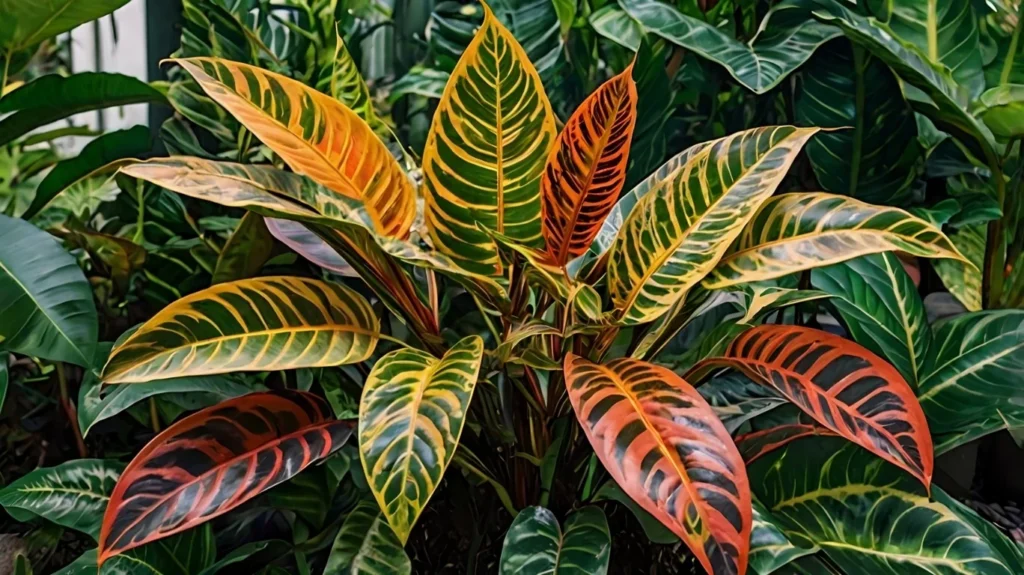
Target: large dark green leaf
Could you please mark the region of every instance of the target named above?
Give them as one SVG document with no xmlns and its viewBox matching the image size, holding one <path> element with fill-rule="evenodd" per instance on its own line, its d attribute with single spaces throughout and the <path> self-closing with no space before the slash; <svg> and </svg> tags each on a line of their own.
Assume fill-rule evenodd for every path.
<svg viewBox="0 0 1024 575">
<path fill-rule="evenodd" d="M 411 571 L 411 563 L 405 551 L 375 501 L 362 501 L 345 519 L 333 543 L 323 575 L 408 575 Z"/>
<path fill-rule="evenodd" d="M 121 130 L 105 134 L 92 141 L 83 148 L 79 154 L 58 163 L 45 177 L 36 190 L 35 196 L 30 206 L 21 217 L 25 219 L 30 219 L 45 208 L 57 195 L 72 185 L 85 179 L 114 171 L 131 159 L 148 153 L 151 148 L 150 132 L 148 128 L 140 125 L 126 130 Z"/>
<path fill-rule="evenodd" d="M 1008 538 L 935 486 L 930 498 L 918 483 L 895 467 L 878 459 L 861 449 L 835 438 L 802 439 L 767 455 L 749 466 L 752 486 L 759 499 L 768 509 L 785 535 L 794 543 L 817 546 L 848 573 L 895 574 L 911 573 L 1013 575 L 1024 571 L 1024 554 Z"/>
<path fill-rule="evenodd" d="M 839 34 L 835 28 L 818 23 L 808 16 L 813 3 L 806 0 L 788 0 L 773 7 L 762 24 L 758 36 L 748 45 L 735 39 L 712 24 L 680 12 L 669 4 L 654 0 L 618 0 L 622 8 L 646 30 L 723 66 L 737 81 L 756 93 L 764 93 L 776 86 L 789 74 L 805 62 L 818 46 Z"/>
<path fill-rule="evenodd" d="M 101 17 L 127 4 L 129 0 L 39 0 L 35 1 L 13 0 L 1 0 L 0 5 L 0 12 L 3 16 L 0 20 L 0 59 L 5 58 L 3 52 L 12 53 L 32 46 L 44 40 L 70 30 L 79 25 Z"/>
<path fill-rule="evenodd" d="M 929 421 L 930 426 L 937 434 L 958 431 L 1000 415 L 1001 411 L 1024 410 L 1024 388 L 1021 384 L 1021 375 L 1024 371 L 1024 310 L 1004 310 L 980 312 L 962 315 L 945 322 L 938 327 L 928 362 L 930 367 L 921 379 L 919 387 L 919 399 Z"/>
<path fill-rule="evenodd" d="M 0 318 L 0 341 L 7 350 L 57 361 L 65 361 L 87 367 L 91 365 L 98 332 L 96 311 L 90 285 L 73 257 L 65 251 L 53 237 L 27 222 L 0 215 Z"/>
<path fill-rule="evenodd" d="M 855 341 L 889 360 L 912 385 L 919 384 L 932 338 L 931 331 L 920 295 L 897 257 L 890 253 L 864 256 L 844 263 L 811 270 L 812 283 L 818 288 L 834 296 L 830 301 L 842 317 L 849 333 Z"/>
<path fill-rule="evenodd" d="M 751 535 L 750 562 L 750 570 L 759 575 L 766 575 L 799 558 L 816 552 L 818 547 L 796 545 L 788 538 L 773 516 L 763 504 L 755 498 L 752 502 L 753 510 L 753 521 Z"/>
<path fill-rule="evenodd" d="M 179 534 L 144 545 L 107 559 L 100 568 L 99 575 L 195 575 L 213 564 L 216 557 L 216 547 L 212 528 L 210 524 L 205 524 Z"/>
<path fill-rule="evenodd" d="M 0 503 L 13 518 L 23 522 L 38 516 L 63 526 L 86 533 L 95 539 L 99 537 L 102 516 L 123 466 L 119 462 L 94 459 L 79 459 L 49 468 L 40 468 L 16 480 L 0 491 Z"/>
<path fill-rule="evenodd" d="M 567 518 L 563 529 L 552 512 L 542 507 L 529 507 L 520 511 L 505 537 L 499 570 L 500 575 L 602 575 L 607 574 L 611 548 L 611 541 L 607 520 L 603 512 L 597 507 L 586 507 L 575 512 Z"/>
<path fill-rule="evenodd" d="M 701 385 L 698 390 L 713 409 L 728 431 L 733 435 L 746 422 L 787 402 L 784 398 L 767 386 L 761 385 L 739 372 L 730 372 L 716 377 Z"/>
<path fill-rule="evenodd" d="M 889 14 L 878 14 L 902 40 L 918 46 L 931 62 L 948 68 L 957 82 L 967 88 L 972 97 L 977 97 L 984 89 L 985 81 L 982 71 L 983 58 L 979 35 L 979 22 L 972 5 L 972 0 L 899 0 L 887 3 Z"/>
<path fill-rule="evenodd" d="M 638 50 L 645 32 L 639 22 L 634 19 L 619 6 L 611 3 L 591 13 L 588 19 L 589 23 L 598 34 L 633 51 Z"/>
<path fill-rule="evenodd" d="M 152 381 L 127 385 L 103 386 L 98 377 L 90 371 L 86 375 L 80 387 L 77 406 L 79 426 L 83 435 L 87 435 L 93 426 L 102 421 L 123 412 L 139 402 L 152 397 L 170 394 L 186 394 L 200 405 L 208 406 L 223 400 L 251 393 L 255 389 L 232 380 L 229 376 L 200 376 Z M 109 347 L 103 352 L 109 354 Z M 101 357 L 97 363 L 105 359 Z"/>
<path fill-rule="evenodd" d="M 0 101 L 0 115 L 14 112 L 0 121 L 0 147 L 34 129 L 75 114 L 109 107 L 151 102 L 162 102 L 166 99 L 160 91 L 148 84 L 135 78 L 121 74 L 85 72 L 66 77 L 51 75 L 41 77 L 13 91 Z"/>
<path fill-rule="evenodd" d="M 835 40 L 814 55 L 802 70 L 802 89 L 797 95 L 794 110 L 798 123 L 826 128 L 853 128 L 821 133 L 808 144 L 806 150 L 821 186 L 827 191 L 849 195 L 868 202 L 900 205 L 899 200 L 905 197 L 916 175 L 916 163 L 920 155 L 914 114 L 904 99 L 897 79 L 887 66 L 858 47 L 852 49 L 846 40 Z"/>
<path fill-rule="evenodd" d="M 1006 138 L 1019 137 L 1024 135 L 1024 86 L 1016 84 L 998 86 L 983 93 L 980 98 L 979 105 L 975 112 L 996 135 Z"/>
<path fill-rule="evenodd" d="M 901 79 L 924 92 L 931 101 L 912 100 L 914 107 L 926 115 L 940 128 L 958 137 L 978 158 L 995 159 L 994 140 L 991 131 L 967 110 L 967 92 L 955 83 L 948 70 L 933 63 L 915 46 L 901 41 L 886 25 L 872 18 L 866 18 L 843 6 L 838 2 L 820 3 L 821 9 L 812 12 L 816 18 L 839 27 L 849 39 L 889 66 Z"/>
</svg>

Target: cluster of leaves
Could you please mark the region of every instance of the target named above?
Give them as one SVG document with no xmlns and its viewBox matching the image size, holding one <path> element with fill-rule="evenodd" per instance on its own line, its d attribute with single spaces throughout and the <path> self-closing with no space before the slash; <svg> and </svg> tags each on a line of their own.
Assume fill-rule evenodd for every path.
<svg viewBox="0 0 1024 575">
<path fill-rule="evenodd" d="M 23 471 L 0 492 L 0 503 L 11 517 L 54 540 L 67 528 L 90 538 L 63 574 L 372 573 L 440 572 L 607 573 L 649 564 L 721 574 L 911 572 L 1019 574 L 1024 568 L 1023 548 L 932 483 L 936 456 L 988 434 L 1024 426 L 1024 333 L 1021 207 L 1019 14 L 963 0 L 844 1 L 495 0 L 488 5 L 439 2 L 425 18 L 420 59 L 365 80 L 362 47 L 390 38 L 401 47 L 420 3 L 397 1 L 392 12 L 371 1 L 184 0 L 186 24 L 169 82 L 152 85 L 112 74 L 46 75 L 0 97 L 0 147 L 27 156 L 74 127 L 32 132 L 77 112 L 137 102 L 171 105 L 176 113 L 159 130 L 169 155 L 151 156 L 147 128 L 99 135 L 76 156 L 39 167 L 18 182 L 32 197 L 0 214 L 0 350 L 0 398 L 13 382 L 19 404 L 30 404 L 32 382 L 56 384 L 57 406 L 79 457 Z M 0 22 L 0 58 L 15 75 L 39 42 L 118 8 L 125 0 L 93 0 L 54 7 L 15 3 L 13 26 Z M 959 310 L 933 323 L 918 285 L 945 286 Z"/>
</svg>

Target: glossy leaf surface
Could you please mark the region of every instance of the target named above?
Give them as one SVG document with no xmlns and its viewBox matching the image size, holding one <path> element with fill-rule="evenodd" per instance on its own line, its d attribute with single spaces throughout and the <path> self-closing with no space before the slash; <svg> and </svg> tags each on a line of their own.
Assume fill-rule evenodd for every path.
<svg viewBox="0 0 1024 575">
<path fill-rule="evenodd" d="M 706 287 L 717 289 L 748 282 L 775 279 L 791 273 L 844 261 L 862 255 L 898 250 L 918 257 L 964 259 L 953 244 L 937 227 L 898 208 L 871 205 L 848 197 L 822 193 L 781 194 L 766 201 L 739 238 L 736 251 L 724 257 L 705 283 Z"/>
<path fill-rule="evenodd" d="M 786 535 L 775 519 L 765 506 L 755 498 L 753 502 L 753 524 L 751 536 L 750 569 L 758 575 L 766 575 L 799 558 L 816 552 L 817 548 L 813 546 L 805 546 L 794 544 Z"/>
<path fill-rule="evenodd" d="M 184 531 L 229 511 L 262 492 L 294 476 L 306 467 L 341 447 L 352 432 L 351 424 L 331 419 L 328 405 L 312 394 L 294 391 L 249 394 L 197 412 L 175 423 L 156 437 L 135 457 L 122 474 L 107 506 L 100 537 L 99 563 L 135 547 Z"/>
<path fill-rule="evenodd" d="M 631 140 L 636 119 L 637 95 L 632 66 L 606 82 L 585 100 L 567 121 L 547 161 L 542 182 L 543 233 L 548 253 L 556 265 L 565 265 L 567 261 L 585 252 L 618 198 L 625 181 Z"/>
<path fill-rule="evenodd" d="M 55 238 L 26 221 L 0 215 L 0 317 L 0 340 L 6 350 L 87 367 L 91 366 L 97 339 L 98 321 L 91 288 L 74 257 L 65 251 Z"/>
<path fill-rule="evenodd" d="M 867 202 L 901 205 L 901 201 L 909 199 L 911 186 L 917 174 L 917 162 L 921 154 L 913 111 L 903 96 L 898 79 L 886 65 L 859 47 L 853 47 L 845 40 L 835 40 L 816 53 L 803 69 L 803 82 L 794 104 L 795 119 L 801 124 L 829 128 L 851 128 L 822 133 L 807 145 L 807 155 L 823 190 L 854 197 Z"/>
<path fill-rule="evenodd" d="M 577 417 L 597 455 L 611 476 L 628 495 L 684 541 L 710 574 L 744 573 L 747 564 L 751 523 L 751 499 L 743 462 L 728 433 L 705 400 L 687 383 L 669 370 L 641 361 L 623 358 L 604 365 L 595 364 L 570 353 L 565 359 L 565 376 L 569 397 Z"/>
<path fill-rule="evenodd" d="M 358 273 L 332 248 L 318 236 L 301 223 L 296 221 L 277 218 L 266 218 L 267 230 L 279 241 L 287 246 L 312 263 L 325 269 L 346 277 L 358 277 Z"/>
<path fill-rule="evenodd" d="M 896 369 L 869 351 L 850 341 L 826 332 L 797 326 L 768 325 L 751 328 L 734 340 L 722 357 L 709 359 L 694 367 L 688 376 L 698 375 L 716 367 L 728 367 L 737 369 L 756 381 L 773 388 L 813 418 L 817 423 L 908 471 L 926 486 L 930 486 L 933 467 L 932 443 L 927 421 L 913 391 Z"/>
<path fill-rule="evenodd" d="M 82 72 L 65 77 L 53 74 L 40 77 L 7 94 L 0 103 L 0 115 L 10 113 L 0 121 L 0 147 L 31 131 L 75 114 L 111 107 L 134 104 L 166 102 L 164 95 L 154 87 L 133 77 L 120 74 L 91 72 Z M 4 22 L 11 22 L 5 14 Z M 68 0 L 69 4 L 79 0 Z"/>
<path fill-rule="evenodd" d="M 653 320 L 666 311 L 715 266 L 761 205 L 771 196 L 805 143 L 817 130 L 783 126 L 748 130 L 716 141 L 688 155 L 686 162 L 668 172 L 637 204 L 625 221 L 609 252 L 608 283 L 612 301 L 619 311 L 621 324 L 633 325 Z"/>
<path fill-rule="evenodd" d="M 251 278 L 257 276 L 264 264 L 270 259 L 274 246 L 273 238 L 268 229 L 263 217 L 253 212 L 248 212 L 243 217 L 222 248 L 217 260 L 212 277 L 211 283 L 216 284 Z"/>
<path fill-rule="evenodd" d="M 527 507 L 519 512 L 506 534 L 501 556 L 499 575 L 602 575 L 607 574 L 611 548 L 611 540 L 608 524 L 603 511 L 590 505 L 568 515 L 563 529 L 552 512 L 542 507 Z"/>
<path fill-rule="evenodd" d="M 104 369 L 103 380 L 108 383 L 125 383 L 194 375 L 338 365 L 363 361 L 373 352 L 379 331 L 378 320 L 370 304 L 356 292 L 339 284 L 295 277 L 266 277 L 216 285 L 178 300 L 154 316 L 114 349 Z"/>
<path fill-rule="evenodd" d="M 838 439 L 798 440 L 750 465 L 751 482 L 758 497 L 790 540 L 798 544 L 819 546 L 833 564 L 840 565 L 844 572 L 890 574 L 910 573 L 1008 575 L 1019 572 L 1024 565 L 1020 548 L 992 526 L 936 487 L 929 498 L 917 482 L 896 468 L 851 445 L 845 445 Z"/>
<path fill-rule="evenodd" d="M 920 382 L 927 355 L 932 342 L 932 334 L 922 299 L 912 281 L 897 257 L 891 254 L 877 254 L 859 258 L 840 264 L 812 270 L 812 284 L 834 296 L 829 300 L 839 313 L 852 339 L 893 364 L 908 382 L 916 386 Z"/>
<path fill-rule="evenodd" d="M 362 501 L 345 518 L 332 546 L 323 575 L 409 575 L 411 571 L 411 563 L 401 543 L 391 529 L 375 501 Z"/>
<path fill-rule="evenodd" d="M 378 231 L 387 236 L 406 237 L 415 216 L 415 194 L 410 182 L 387 148 L 364 121 L 338 101 L 289 78 L 248 65 L 212 58 L 189 58 L 175 61 L 186 69 L 212 98 L 227 109 L 244 125 L 286 161 L 294 169 L 339 194 L 363 200 Z"/>
<path fill-rule="evenodd" d="M 77 0 L 41 0 L 37 2 L 4 1 L 2 6 L 4 17 L 0 25 L 0 52 L 12 53 L 32 46 L 49 38 L 70 30 L 79 25 L 101 17 L 127 4 L 129 0 L 92 0 L 88 2 L 81 2 Z"/>
<path fill-rule="evenodd" d="M 556 138 L 554 115 L 536 70 L 519 44 L 485 5 L 484 21 L 456 65 L 436 111 L 423 154 L 424 193 L 426 201 L 426 222 L 434 247 L 468 270 L 485 274 L 496 274 L 501 266 L 491 239 L 479 226 L 505 235 L 523 244 L 539 248 L 541 240 L 540 182 L 546 160 Z"/>
<path fill-rule="evenodd" d="M 19 478 L 0 490 L 0 503 L 9 514 L 18 521 L 28 521 L 35 517 L 42 517 L 56 524 L 88 534 L 95 540 L 99 537 L 101 519 L 123 465 L 117 462 L 95 459 L 79 459 L 48 468 L 40 468 Z"/>
<path fill-rule="evenodd" d="M 721 65 L 743 86 L 759 94 L 769 91 L 808 59 L 817 47 L 837 35 L 836 31 L 809 18 L 810 2 L 793 1 L 780 3 L 772 9 L 761 24 L 758 35 L 749 45 L 737 40 L 730 34 L 699 18 L 681 13 L 669 4 L 653 0 L 620 0 L 620 6 L 646 30 Z"/>
<path fill-rule="evenodd" d="M 1024 310 L 994 310 L 961 315 L 944 322 L 937 328 L 929 360 L 930 369 L 923 375 L 919 387 L 919 399 L 936 433 L 955 432 L 993 417 L 998 417 L 1001 411 L 1011 412 L 1024 409 L 1024 388 L 1020 383 L 1024 368 Z"/>
<path fill-rule="evenodd" d="M 436 489 L 458 446 L 477 379 L 483 354 L 483 342 L 478 336 L 469 336 L 455 345 L 440 360 L 420 350 L 400 349 L 383 356 L 377 363 L 365 382 L 359 410 L 359 446 L 362 465 L 372 492 L 392 529 L 403 544 L 408 538 L 413 526 Z"/>
</svg>

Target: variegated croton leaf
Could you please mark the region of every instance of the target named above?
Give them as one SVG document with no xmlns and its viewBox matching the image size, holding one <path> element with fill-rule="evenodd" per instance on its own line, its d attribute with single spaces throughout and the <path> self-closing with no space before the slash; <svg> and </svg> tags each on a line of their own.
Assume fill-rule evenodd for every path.
<svg viewBox="0 0 1024 575">
<path fill-rule="evenodd" d="M 908 471 L 926 486 L 930 486 L 933 468 L 933 450 L 927 420 L 911 388 L 895 368 L 871 352 L 851 341 L 823 331 L 798 326 L 766 325 L 747 330 L 732 342 L 723 356 L 706 360 L 696 365 L 686 376 L 697 382 L 701 375 L 717 367 L 727 367 L 739 370 L 756 381 L 773 388 L 813 418 L 819 424 Z"/>
<path fill-rule="evenodd" d="M 101 527 L 98 554 L 100 564 L 116 555 L 149 542 L 181 532 L 227 512 L 264 491 L 287 480 L 342 446 L 352 432 L 352 424 L 330 418 L 330 407 L 316 395 L 295 391 L 253 393 L 223 402 L 182 419 L 154 438 L 132 461 L 121 475 L 108 503 Z"/>
<path fill-rule="evenodd" d="M 637 360 L 621 358 L 600 366 L 572 353 L 565 358 L 565 378 L 569 397 L 578 419 L 597 455 L 611 476 L 630 497 L 683 540 L 711 575 L 744 574 L 748 558 L 751 523 L 751 496 L 743 462 L 729 434 L 705 400 L 684 380 L 667 369 Z"/>
</svg>

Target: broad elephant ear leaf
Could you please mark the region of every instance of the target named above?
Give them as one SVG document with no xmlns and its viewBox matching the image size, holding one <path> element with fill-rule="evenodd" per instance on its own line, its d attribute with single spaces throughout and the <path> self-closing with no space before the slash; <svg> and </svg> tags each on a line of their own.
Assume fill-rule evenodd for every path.
<svg viewBox="0 0 1024 575">
<path fill-rule="evenodd" d="M 192 375 L 330 366 L 361 362 L 370 357 L 378 340 L 379 322 L 370 304 L 354 290 L 333 282 L 283 276 L 259 278 L 219 284 L 176 301 L 154 316 L 114 349 L 104 369 L 103 381 L 107 383 L 128 383 Z"/>
<path fill-rule="evenodd" d="M 820 266 L 838 263 L 860 256 L 888 251 L 901 251 L 917 257 L 966 260 L 939 228 L 898 208 L 871 205 L 848 197 L 823 193 L 795 193 L 780 195 L 767 200 L 739 237 L 735 251 L 722 259 L 705 282 L 705 287 L 719 289 L 745 283 L 772 279 Z"/>
<path fill-rule="evenodd" d="M 296 171 L 304 174 L 338 194 L 363 200 L 377 230 L 388 237 L 406 237 L 415 217 L 415 192 L 411 183 L 385 145 L 358 115 L 336 100 L 289 78 L 248 65 L 215 58 L 189 58 L 174 60 L 186 69 L 212 98 L 227 109 L 247 128 L 280 156 Z"/>
<path fill-rule="evenodd" d="M 727 431 L 704 399 L 687 382 L 667 369 L 625 357 L 601 366 L 570 353 L 565 359 L 565 375 L 568 394 L 578 419 L 598 457 L 614 480 L 629 496 L 685 542 L 707 571 L 713 575 L 743 573 L 747 565 L 751 524 L 751 496 L 742 459 Z"/>
<path fill-rule="evenodd" d="M 690 370 L 686 377 L 695 381 L 703 374 L 720 367 L 737 369 L 752 379 L 773 388 L 827 429 L 861 446 L 882 458 L 906 470 L 929 488 L 933 470 L 933 449 L 928 423 L 913 391 L 896 369 L 866 349 L 844 338 L 818 330 L 796 326 L 766 325 L 753 328 L 743 333 L 732 342 L 724 355 L 703 361 Z"/>
<path fill-rule="evenodd" d="M 529 507 L 520 511 L 507 532 L 502 549 L 499 571 L 499 575 L 605 575 L 608 571 L 611 547 L 611 538 L 605 513 L 596 507 L 588 506 L 573 513 L 567 518 L 563 529 L 552 512 L 542 507 Z"/>
<path fill-rule="evenodd" d="M 403 544 L 407 541 L 413 526 L 440 482 L 447 467 L 454 455 L 465 423 L 483 355 L 483 340 L 477 336 L 470 336 L 457 343 L 440 359 L 415 349 L 400 349 L 383 356 L 374 367 L 364 385 L 359 411 L 359 447 L 362 466 L 371 490 L 392 529 Z"/>
<path fill-rule="evenodd" d="M 585 253 L 600 229 L 603 222 L 615 204 L 625 181 L 631 140 L 636 119 L 637 99 L 636 85 L 632 77 L 633 65 L 605 83 L 581 104 L 567 122 L 547 161 L 542 182 L 543 233 L 548 251 L 554 264 L 563 267 L 570 259 Z"/>
<path fill-rule="evenodd" d="M 495 275 L 501 268 L 496 248 L 483 228 L 502 234 L 524 245 L 541 248 L 540 182 L 545 162 L 557 136 L 553 113 L 537 72 L 521 46 L 485 4 L 483 22 L 453 71 L 437 108 L 423 154 L 423 164 L 426 224 L 434 247 L 467 269 L 478 273 Z"/>
<path fill-rule="evenodd" d="M 774 192 L 805 143 L 818 129 L 781 126 L 749 130 L 718 140 L 688 156 L 687 162 L 669 172 L 640 200 L 624 223 L 609 252 L 608 269 L 609 291 L 623 325 L 635 325 L 657 319 L 712 270 L 760 207 Z"/>
<path fill-rule="evenodd" d="M 5 350 L 57 361 L 63 361 L 91 368 L 98 335 L 98 320 L 91 287 L 73 256 L 66 252 L 55 238 L 26 221 L 0 215 L 0 313 L 4 319 L 0 323 L 0 340 Z"/>
<path fill-rule="evenodd" d="M 77 0 L 54 0 L 40 3 L 12 2 L 4 2 L 4 17 L 0 24 L 0 59 L 8 57 L 13 53 L 32 46 L 47 39 L 72 29 L 79 25 L 99 18 L 127 4 L 129 0 L 92 0 L 88 2 L 81 2 Z"/>
<path fill-rule="evenodd" d="M 352 424 L 331 419 L 329 406 L 315 395 L 296 391 L 249 394 L 194 413 L 171 426 L 156 437 L 132 460 L 119 479 L 103 517 L 99 546 L 99 563 L 133 548 L 189 529 L 225 513 L 268 489 L 289 479 L 311 464 L 329 455 L 344 444 L 352 430 Z"/>
</svg>

